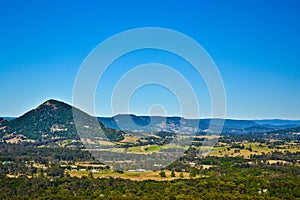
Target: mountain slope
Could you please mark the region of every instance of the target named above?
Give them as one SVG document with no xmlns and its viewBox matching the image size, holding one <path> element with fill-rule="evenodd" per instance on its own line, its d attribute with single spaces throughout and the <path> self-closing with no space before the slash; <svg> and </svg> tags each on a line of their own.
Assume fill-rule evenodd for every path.
<svg viewBox="0 0 300 200">
<path fill-rule="evenodd" d="M 65 103 L 55 100 L 48 100 L 36 108 L 13 120 L 9 121 L 2 121 L 0 124 L 0 137 L 4 140 L 18 136 L 33 140 L 42 141 L 56 139 L 72 139 L 79 140 L 78 127 L 80 130 L 80 136 L 86 135 L 88 138 L 92 133 L 94 137 L 96 135 L 103 136 L 104 133 L 108 139 L 115 141 L 123 140 L 122 132 L 105 127 L 101 122 L 95 126 L 95 118 Z M 79 120 L 76 121 L 76 128 L 75 126 L 73 117 L 73 113 L 74 109 Z M 101 130 L 99 127 L 100 124 Z"/>
</svg>

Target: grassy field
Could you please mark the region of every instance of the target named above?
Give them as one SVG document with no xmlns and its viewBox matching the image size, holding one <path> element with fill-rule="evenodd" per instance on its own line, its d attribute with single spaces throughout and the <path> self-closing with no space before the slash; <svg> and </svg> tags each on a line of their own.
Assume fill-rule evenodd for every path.
<svg viewBox="0 0 300 200">
<path fill-rule="evenodd" d="M 289 145 L 282 145 L 282 148 L 270 148 L 264 144 L 262 144 L 255 142 L 257 143 L 250 143 L 244 144 L 245 148 L 243 149 L 234 148 L 230 148 L 230 146 L 218 147 L 214 147 L 212 151 L 212 152 L 209 153 L 210 156 L 217 156 L 221 157 L 226 156 L 235 157 L 240 156 L 238 157 L 250 158 L 250 155 L 260 155 L 263 153 L 267 154 L 273 151 L 278 151 L 283 152 L 287 151 L 294 152 L 300 151 L 300 150 L 294 147 L 292 147 Z M 250 150 L 246 149 L 251 147 L 253 151 L 248 151 Z M 228 149 L 229 147 L 229 151 Z"/>
<path fill-rule="evenodd" d="M 109 171 L 103 170 L 96 173 L 93 173 L 93 177 L 96 178 L 100 177 L 101 178 L 108 178 L 110 177 L 128 179 L 138 181 L 148 180 L 165 181 L 179 179 L 189 179 L 190 177 L 189 178 L 190 173 L 184 172 L 182 172 L 183 177 L 180 177 L 180 173 L 179 172 L 175 172 L 175 177 L 171 177 L 171 171 L 165 169 L 166 177 L 162 177 L 159 175 L 160 171 L 154 171 L 156 172 L 151 171 L 141 172 L 129 172 L 119 173 L 111 171 Z M 87 171 L 86 171 L 69 170 L 65 172 L 68 173 L 73 177 L 78 177 L 87 176 L 91 173 Z M 195 177 L 198 178 L 202 176 L 200 176 Z"/>
<path fill-rule="evenodd" d="M 267 145 L 256 142 L 242 144 L 246 147 L 244 149 L 232 148 L 224 143 L 224 146 L 212 147 L 214 148 L 203 146 L 197 148 L 200 150 L 211 150 L 211 152 L 207 155 L 212 156 L 217 156 L 221 157 L 225 156 L 234 157 L 239 157 L 250 158 L 250 155 L 260 155 L 263 153 L 268 153 L 276 150 L 277 151 L 283 152 L 287 151 L 294 152 L 300 151 L 298 146 L 298 148 L 297 148 L 292 144 L 294 143 L 277 146 L 280 148 L 269 148 Z M 147 145 L 143 146 L 129 147 L 127 150 L 128 153 L 139 154 L 150 154 L 154 152 L 158 152 L 163 149 L 182 148 L 187 151 L 188 147 L 182 147 L 178 145 L 167 144 L 162 146 L 156 145 Z M 118 153 L 121 153 L 126 152 L 126 148 L 118 148 L 117 146 L 115 147 L 110 148 L 110 151 Z M 101 144 L 104 145 L 113 145 L 113 143 L 109 142 L 102 141 Z M 126 138 L 126 140 L 133 139 L 135 138 L 129 137 L 131 138 Z M 252 149 L 252 151 L 249 150 L 250 146 Z"/>
<path fill-rule="evenodd" d="M 132 147 L 128 148 L 128 152 L 135 153 L 139 153 L 146 154 L 155 152 L 159 152 L 162 149 L 167 149 L 182 148 L 187 151 L 188 147 L 182 147 L 178 145 L 167 144 L 167 145 L 160 146 L 158 145 L 151 145 Z"/>
</svg>

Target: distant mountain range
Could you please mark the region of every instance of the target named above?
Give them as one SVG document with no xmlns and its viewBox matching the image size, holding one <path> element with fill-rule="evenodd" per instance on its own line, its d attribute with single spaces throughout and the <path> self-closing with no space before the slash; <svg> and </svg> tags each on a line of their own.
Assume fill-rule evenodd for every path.
<svg viewBox="0 0 300 200">
<path fill-rule="evenodd" d="M 114 117 L 101 117 L 95 118 L 80 110 L 60 101 L 52 100 L 48 100 L 36 108 L 17 118 L 8 118 L 6 117 L 0 118 L 0 141 L 12 142 L 17 141 L 36 141 L 40 142 L 70 140 L 79 140 L 83 135 L 91 138 L 95 137 L 102 138 L 106 138 L 112 141 L 121 141 L 126 133 L 123 131 L 136 132 L 158 133 L 162 131 L 176 133 L 198 133 L 204 134 L 210 131 L 210 123 L 218 122 L 218 119 L 202 119 L 198 120 L 192 119 L 187 119 L 179 117 L 143 116 L 139 116 L 128 114 L 118 115 Z M 226 119 L 224 122 L 223 133 L 260 133 L 286 129 L 300 127 L 300 120 L 282 120 L 278 119 L 270 120 L 240 120 Z M 75 127 L 73 116 L 74 110 L 79 119 Z M 217 126 L 217 123 L 211 126 Z M 95 126 L 95 119 L 97 123 Z"/>
<path fill-rule="evenodd" d="M 188 132 L 201 131 L 208 131 L 210 123 L 218 120 L 216 119 L 202 119 L 198 120 L 192 119 L 187 119 L 179 117 L 144 116 L 138 116 L 130 114 L 123 114 L 121 115 L 117 115 L 114 117 L 98 117 L 99 121 L 105 125 L 111 128 L 118 129 L 140 132 L 154 132 L 161 131 L 176 132 L 184 130 Z M 223 132 L 230 133 L 240 133 L 261 132 L 284 129 L 299 127 L 300 125 L 300 120 L 282 120 L 278 119 L 270 120 L 243 120 L 225 119 L 224 121 Z"/>
</svg>

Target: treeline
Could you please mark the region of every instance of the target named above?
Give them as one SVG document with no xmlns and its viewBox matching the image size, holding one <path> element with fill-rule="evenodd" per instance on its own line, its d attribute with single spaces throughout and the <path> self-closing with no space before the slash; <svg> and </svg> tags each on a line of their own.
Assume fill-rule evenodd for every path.
<svg viewBox="0 0 300 200">
<path fill-rule="evenodd" d="M 255 154 L 250 157 L 253 160 L 260 160 L 266 162 L 268 160 L 278 160 L 278 162 L 283 161 L 291 162 L 293 164 L 297 164 L 295 163 L 299 162 L 300 154 L 300 152 L 295 152 L 285 151 L 285 153 L 284 153 L 277 151 L 273 151 L 275 152 L 263 153 L 260 155 L 255 155 Z"/>
<path fill-rule="evenodd" d="M 224 174 L 210 178 L 194 179 L 184 179 L 173 181 L 163 181 L 159 182 L 153 181 L 134 181 L 109 178 L 97 179 L 90 177 L 77 178 L 66 175 L 63 177 L 47 177 L 41 176 L 34 178 L 27 178 L 25 175 L 18 178 L 7 178 L 0 174 L 0 189 L 1 187 L 0 199 L 252 199 L 293 199 L 300 198 L 299 176 L 293 176 L 289 175 L 283 176 L 261 176 L 262 173 L 251 171 L 244 172 Z M 216 173 L 214 170 L 210 173 Z"/>
<path fill-rule="evenodd" d="M 219 137 L 219 142 L 223 142 L 229 144 L 236 142 L 242 142 L 246 140 L 248 141 L 255 142 L 265 143 L 269 145 L 280 144 L 283 140 L 283 143 L 294 141 L 299 141 L 300 139 L 300 135 L 298 134 L 292 134 L 295 132 L 299 131 L 300 127 L 297 128 L 292 129 L 288 129 L 268 131 L 267 131 L 263 133 L 259 132 L 247 133 L 222 133 L 220 139 Z M 270 140 L 275 140 L 271 143 Z M 282 141 L 280 142 L 278 144 L 278 141 Z"/>
<path fill-rule="evenodd" d="M 17 160 L 24 161 L 35 161 L 39 163 L 57 163 L 60 161 L 69 161 L 71 162 L 88 160 L 92 159 L 91 154 L 83 149 L 77 148 L 52 147 L 38 147 L 29 145 L 17 144 L 10 144 L 2 143 L 0 146 L 0 161 L 13 161 Z"/>
</svg>

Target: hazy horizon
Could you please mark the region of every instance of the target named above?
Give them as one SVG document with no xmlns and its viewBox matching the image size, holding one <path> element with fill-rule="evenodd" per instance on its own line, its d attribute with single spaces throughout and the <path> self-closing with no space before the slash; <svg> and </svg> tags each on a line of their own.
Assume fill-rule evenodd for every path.
<svg viewBox="0 0 300 200">
<path fill-rule="evenodd" d="M 106 116 L 102 115 L 95 115 L 97 116 L 91 115 L 95 117 L 106 118 L 110 118 L 114 117 L 118 115 L 133 115 L 139 117 L 180 117 L 186 119 L 222 119 L 220 118 L 212 118 L 208 117 L 192 118 L 184 117 L 176 115 L 165 115 L 167 116 L 161 115 L 149 115 L 145 114 L 127 113 L 119 113 L 115 115 Z M 296 119 L 286 118 L 227 118 L 227 117 L 224 119 L 235 120 L 254 120 L 252 121 L 259 120 L 275 120 L 300 121 L 300 117 L 299 119 L 295 118 Z M 64 101 L 63 100 L 59 100 L 52 98 L 46 100 L 41 102 L 41 103 L 17 116 L 8 116 L 0 115 L 0 117 L 9 118 L 17 118 L 25 114 L 31 110 L 35 109 L 43 103 L 44 103 L 49 100 L 54 100 L 62 102 L 68 104 L 72 106 L 72 104 Z M 82 111 L 86 112 L 83 110 L 82 110 Z"/>
</svg>

